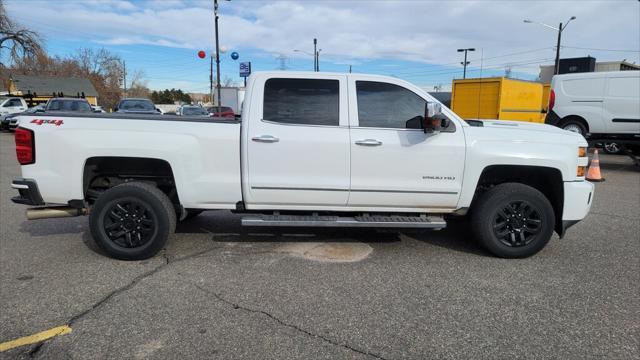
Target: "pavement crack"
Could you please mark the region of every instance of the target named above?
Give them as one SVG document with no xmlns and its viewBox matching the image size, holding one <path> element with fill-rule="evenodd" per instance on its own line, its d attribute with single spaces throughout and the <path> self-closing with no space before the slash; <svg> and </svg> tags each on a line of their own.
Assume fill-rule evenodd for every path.
<svg viewBox="0 0 640 360">
<path fill-rule="evenodd" d="M 263 310 L 250 308 L 231 301 L 223 297 L 219 294 L 202 287 L 199 285 L 192 282 L 190 283 L 205 293 L 212 295 L 219 301 L 231 306 L 235 309 L 239 309 L 251 313 L 261 314 L 266 316 L 283 326 L 287 327 L 313 338 L 318 338 L 332 345 L 341 347 L 354 352 L 377 359 L 387 360 L 387 359 L 377 354 L 356 348 L 345 343 L 341 343 L 322 335 L 313 333 L 298 326 L 286 322 L 268 312 Z"/>
<path fill-rule="evenodd" d="M 149 271 L 135 277 L 127 284 L 112 291 L 93 304 L 88 308 L 73 316 L 67 321 L 66 325 L 70 327 L 79 320 L 99 308 L 118 295 L 123 293 L 135 287 L 139 282 L 152 276 L 171 264 L 191 259 L 207 253 L 221 248 L 221 246 L 217 246 L 202 251 L 196 252 L 186 256 L 170 260 L 165 251 L 163 250 L 162 255 L 164 259 L 163 263 Z M 36 344 L 28 353 L 31 358 L 35 358 L 46 344 L 56 339 L 52 338 Z"/>
</svg>

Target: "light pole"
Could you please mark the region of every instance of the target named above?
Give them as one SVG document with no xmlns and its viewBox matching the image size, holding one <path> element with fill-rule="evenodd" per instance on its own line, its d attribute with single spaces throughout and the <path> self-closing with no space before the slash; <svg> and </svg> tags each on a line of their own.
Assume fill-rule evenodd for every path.
<svg viewBox="0 0 640 360">
<path fill-rule="evenodd" d="M 317 72 L 318 70 L 318 54 L 316 48 L 317 50 L 317 38 L 315 38 L 313 39 L 314 47 L 314 71 Z"/>
<path fill-rule="evenodd" d="M 547 24 L 530 20 L 528 19 L 522 20 L 526 23 L 533 23 L 544 26 L 548 28 L 552 29 L 558 32 L 556 51 L 555 65 L 554 70 L 554 75 L 559 73 L 560 49 L 562 31 L 568 26 L 569 22 L 576 19 L 576 16 L 571 16 L 571 18 L 563 25 L 562 21 L 557 28 Z"/>
<path fill-rule="evenodd" d="M 464 66 L 463 75 L 463 79 L 466 79 L 466 68 L 469 63 L 471 62 L 467 61 L 467 52 L 470 51 L 475 51 L 475 48 L 466 48 L 464 49 L 457 49 L 457 52 L 464 52 L 464 62 L 460 63 Z"/>
<path fill-rule="evenodd" d="M 215 33 L 216 57 L 216 70 L 217 76 L 216 83 L 217 93 L 218 113 L 221 113 L 221 94 L 220 71 L 219 44 L 218 17 L 218 0 L 214 0 L 214 11 Z M 227 0 L 225 1 L 231 1 Z"/>
<path fill-rule="evenodd" d="M 316 52 L 316 72 L 319 72 L 319 57 L 320 53 L 322 50 L 323 49 L 318 49 Z"/>
</svg>

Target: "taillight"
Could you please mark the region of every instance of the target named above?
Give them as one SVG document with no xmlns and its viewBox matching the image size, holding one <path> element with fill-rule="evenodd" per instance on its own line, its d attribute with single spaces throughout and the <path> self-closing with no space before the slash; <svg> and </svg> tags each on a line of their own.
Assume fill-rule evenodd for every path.
<svg viewBox="0 0 640 360">
<path fill-rule="evenodd" d="M 554 90 L 551 90 L 549 96 L 549 102 L 548 111 L 551 111 L 553 108 L 555 104 L 555 94 Z"/>
<path fill-rule="evenodd" d="M 35 147 L 34 134 L 32 130 L 30 130 L 18 127 L 15 132 L 16 154 L 18 162 L 22 165 L 26 165 L 35 163 Z"/>
</svg>

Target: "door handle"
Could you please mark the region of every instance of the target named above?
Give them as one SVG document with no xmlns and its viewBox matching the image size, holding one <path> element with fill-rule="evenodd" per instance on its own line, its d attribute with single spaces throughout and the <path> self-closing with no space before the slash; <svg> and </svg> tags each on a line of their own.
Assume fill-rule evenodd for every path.
<svg viewBox="0 0 640 360">
<path fill-rule="evenodd" d="M 359 140 L 355 142 L 356 145 L 367 146 L 378 146 L 382 145 L 382 142 L 374 139 L 366 139 L 364 140 Z"/>
<path fill-rule="evenodd" d="M 262 135 L 260 136 L 252 137 L 252 141 L 259 142 L 270 143 L 274 143 L 279 141 L 279 139 L 273 136 L 269 135 Z"/>
</svg>

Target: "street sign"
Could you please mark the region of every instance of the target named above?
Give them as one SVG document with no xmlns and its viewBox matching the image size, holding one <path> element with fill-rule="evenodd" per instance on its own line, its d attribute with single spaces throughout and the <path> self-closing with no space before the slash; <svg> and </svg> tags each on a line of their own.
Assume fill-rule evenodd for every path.
<svg viewBox="0 0 640 360">
<path fill-rule="evenodd" d="M 239 65 L 240 77 L 248 77 L 251 73 L 251 62 L 241 62 Z"/>
</svg>

